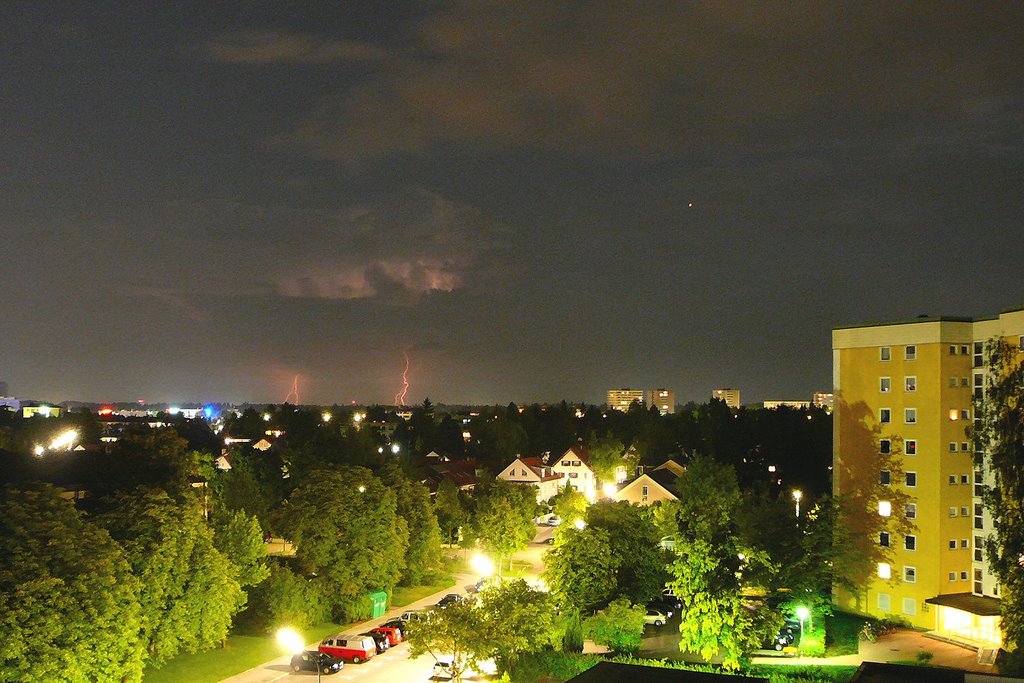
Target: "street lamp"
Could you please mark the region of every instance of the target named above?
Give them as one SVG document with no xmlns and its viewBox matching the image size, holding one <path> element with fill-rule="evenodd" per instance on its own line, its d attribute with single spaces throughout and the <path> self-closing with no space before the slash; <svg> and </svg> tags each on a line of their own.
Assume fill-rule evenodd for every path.
<svg viewBox="0 0 1024 683">
<path fill-rule="evenodd" d="M 810 614 L 810 612 L 808 608 L 804 606 L 800 606 L 796 608 L 796 613 L 800 621 L 800 627 L 801 645 L 804 631 L 804 620 L 807 619 Z"/>
<path fill-rule="evenodd" d="M 792 496 L 795 502 L 795 514 L 797 518 L 799 518 L 800 512 L 800 502 L 802 498 L 802 492 L 799 490 L 795 490 L 792 492 Z"/>
<path fill-rule="evenodd" d="M 582 530 L 587 526 L 586 522 L 582 519 L 577 519 L 574 524 L 577 530 Z"/>
<path fill-rule="evenodd" d="M 290 654 L 301 654 L 305 649 L 303 637 L 295 630 L 291 628 L 281 628 L 276 633 L 276 639 L 280 647 Z M 316 660 L 315 665 L 319 683 L 321 674 L 321 669 L 319 659 Z"/>
<path fill-rule="evenodd" d="M 485 579 L 490 577 L 494 572 L 494 564 L 489 558 L 482 554 L 478 553 L 473 555 L 470 561 L 471 568 Z"/>
<path fill-rule="evenodd" d="M 608 498 L 613 498 L 616 494 L 618 490 L 616 485 L 612 483 L 608 482 L 603 485 L 603 491 L 604 495 Z"/>
</svg>

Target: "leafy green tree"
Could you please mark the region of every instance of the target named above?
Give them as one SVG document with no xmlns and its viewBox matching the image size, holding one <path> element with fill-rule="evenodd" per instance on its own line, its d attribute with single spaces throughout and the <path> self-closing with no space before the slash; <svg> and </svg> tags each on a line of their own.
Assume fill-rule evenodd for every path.
<svg viewBox="0 0 1024 683">
<path fill-rule="evenodd" d="M 307 483 L 292 493 L 285 515 L 285 525 L 296 548 L 296 558 L 302 570 L 319 584 L 335 618 L 355 618 L 355 604 L 358 596 L 374 590 L 393 590 L 404 570 L 408 536 L 407 525 L 397 515 L 396 495 L 366 468 L 342 467 L 335 469 L 321 469 L 307 476 Z"/>
<path fill-rule="evenodd" d="M 743 547 L 734 520 L 741 501 L 739 489 L 733 469 L 707 458 L 695 458 L 678 481 L 679 500 L 674 503 L 679 531 L 675 550 L 676 557 L 669 567 L 672 578 L 669 584 L 681 601 L 680 649 L 700 653 L 706 660 L 721 654 L 724 667 L 731 669 L 738 667 L 744 651 L 769 635 L 771 627 L 766 610 L 759 613 L 747 607 L 740 598 L 745 576 L 764 576 L 770 564 L 764 551 Z"/>
<path fill-rule="evenodd" d="M 633 603 L 643 604 L 660 595 L 668 578 L 666 567 L 669 558 L 659 545 L 661 534 L 645 508 L 624 502 L 603 502 L 589 507 L 586 520 L 589 528 L 606 530 L 609 534 L 611 555 L 617 565 L 615 594 L 626 597 Z"/>
<path fill-rule="evenodd" d="M 267 564 L 267 549 L 263 539 L 263 532 L 257 519 L 239 510 L 228 515 L 215 526 L 214 542 L 216 547 L 227 559 L 233 568 L 232 577 L 243 587 L 256 585 L 268 577 L 269 571 Z"/>
<path fill-rule="evenodd" d="M 556 599 L 563 608 L 587 612 L 606 604 L 614 594 L 617 586 L 616 574 L 621 560 L 612 553 L 610 534 L 604 529 L 588 527 L 582 530 L 569 528 L 561 532 L 560 542 L 545 555 L 545 580 Z"/>
<path fill-rule="evenodd" d="M 644 627 L 645 609 L 639 606 L 632 605 L 627 598 L 618 598 L 609 604 L 605 610 L 586 620 L 584 628 L 594 642 L 608 647 L 618 654 L 634 654 L 640 649 Z"/>
<path fill-rule="evenodd" d="M 554 513 L 560 517 L 563 523 L 569 525 L 573 524 L 578 520 L 585 520 L 587 511 L 590 503 L 584 495 L 571 485 L 567 483 L 559 492 L 548 501 L 552 506 Z"/>
<path fill-rule="evenodd" d="M 423 582 L 425 576 L 439 568 L 441 556 L 441 533 L 428 490 L 423 484 L 409 480 L 399 466 L 394 463 L 389 463 L 380 469 L 379 475 L 385 485 L 390 487 L 396 493 L 396 514 L 405 521 L 408 529 L 408 547 L 406 553 L 406 565 L 402 580 L 403 585 L 417 585 Z"/>
<path fill-rule="evenodd" d="M 407 637 L 410 647 L 410 657 L 414 658 L 429 653 L 434 659 L 450 661 L 453 680 L 458 683 L 462 680 L 462 676 L 472 667 L 489 656 L 490 643 L 484 634 L 488 633 L 488 624 L 484 621 L 482 611 L 469 601 L 449 605 L 444 609 L 435 611 L 429 625 L 415 625 L 408 630 Z"/>
<path fill-rule="evenodd" d="M 134 573 L 141 582 L 140 600 L 143 622 L 142 632 L 152 661 L 158 665 L 180 652 L 197 652 L 222 643 L 235 615 L 244 605 L 245 595 L 234 576 L 237 570 L 215 547 L 212 530 L 204 521 L 201 505 L 194 499 L 175 500 L 162 490 L 140 488 L 131 493 L 120 493 L 101 502 L 103 511 L 95 518 L 124 549 Z"/>
<path fill-rule="evenodd" d="M 35 485 L 20 490 L 9 486 L 0 490 L 0 679 L 8 681 L 49 680 L 78 681 L 141 681 L 144 646 L 141 636 L 142 624 L 139 600 L 140 583 L 134 576 L 122 550 L 103 529 L 91 523 L 50 485 Z"/>
<path fill-rule="evenodd" d="M 285 566 L 277 563 L 271 563 L 268 578 L 253 590 L 250 609 L 258 617 L 267 632 L 286 626 L 301 629 L 307 628 L 324 621 L 329 617 L 328 607 L 320 591 L 320 585 L 297 575 Z"/>
<path fill-rule="evenodd" d="M 534 536 L 536 530 L 533 520 L 536 503 L 532 488 L 498 481 L 479 491 L 476 499 L 477 507 L 474 523 L 478 540 L 485 552 L 492 556 L 500 570 L 503 561 L 508 561 L 512 554 L 527 547 Z"/>
<path fill-rule="evenodd" d="M 1001 339 L 996 339 L 985 344 L 988 367 L 984 397 L 980 407 L 981 425 L 974 437 L 985 456 L 983 462 L 991 474 L 992 485 L 986 489 L 984 497 L 985 506 L 992 516 L 994 529 L 985 546 L 986 556 L 1000 581 L 1001 630 L 1008 655 L 999 671 L 1005 675 L 1021 675 L 1024 671 L 1024 366 L 1017 349 Z"/>
<path fill-rule="evenodd" d="M 532 589 L 522 578 L 512 581 L 507 581 L 482 591 L 480 595 L 480 608 L 483 614 L 484 623 L 488 625 L 487 638 L 490 642 L 491 655 L 507 669 L 513 665 L 521 655 L 533 653 L 556 644 L 558 633 L 554 603 L 549 593 Z"/>
<path fill-rule="evenodd" d="M 197 474 L 197 457 L 188 448 L 188 443 L 171 427 L 130 433 L 117 441 L 109 455 L 97 456 L 96 466 L 91 471 L 90 491 L 97 498 L 113 493 L 132 492 L 139 486 L 162 489 L 177 499 L 183 499 L 192 495 L 190 476 Z"/>
<path fill-rule="evenodd" d="M 628 470 L 632 469 L 636 462 L 635 458 L 626 456 L 627 450 L 622 441 L 610 436 L 591 439 L 588 443 L 589 458 L 590 466 L 599 482 L 613 482 L 615 478 L 615 472 L 618 467 L 624 467 Z"/>
<path fill-rule="evenodd" d="M 455 544 L 459 542 L 462 529 L 469 523 L 469 514 L 463 503 L 458 489 L 454 482 L 448 479 L 440 481 L 434 502 L 434 509 L 443 541 L 449 544 Z"/>
</svg>

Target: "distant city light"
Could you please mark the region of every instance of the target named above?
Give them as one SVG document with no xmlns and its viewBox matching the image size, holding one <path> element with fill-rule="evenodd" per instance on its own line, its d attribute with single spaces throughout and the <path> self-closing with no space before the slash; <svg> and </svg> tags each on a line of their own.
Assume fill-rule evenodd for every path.
<svg viewBox="0 0 1024 683">
<path fill-rule="evenodd" d="M 49 450 L 69 450 L 77 440 L 79 435 L 77 431 L 72 429 L 62 433 L 53 439 L 49 445 Z"/>
<path fill-rule="evenodd" d="M 174 416 L 178 415 L 181 411 L 180 407 L 174 406 L 172 406 L 168 408 L 168 413 L 173 416 Z"/>
<path fill-rule="evenodd" d="M 265 422 L 269 422 L 271 420 L 271 416 L 269 413 L 265 413 L 261 416 Z"/>
<path fill-rule="evenodd" d="M 33 452 L 35 456 L 42 456 L 45 452 L 44 446 L 38 444 L 34 447 Z"/>
<path fill-rule="evenodd" d="M 331 413 L 325 411 L 322 415 L 322 421 L 325 423 L 329 423 L 333 417 Z"/>
</svg>

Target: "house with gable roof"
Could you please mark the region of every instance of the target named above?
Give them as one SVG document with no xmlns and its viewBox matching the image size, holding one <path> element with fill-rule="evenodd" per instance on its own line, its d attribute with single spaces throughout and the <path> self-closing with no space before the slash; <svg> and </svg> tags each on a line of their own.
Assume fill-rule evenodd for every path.
<svg viewBox="0 0 1024 683">
<path fill-rule="evenodd" d="M 581 493 L 591 502 L 595 502 L 597 491 L 597 483 L 596 476 L 590 465 L 589 451 L 580 446 L 570 447 L 559 459 L 552 461 L 551 470 L 565 476 L 565 482 Z"/>
<path fill-rule="evenodd" d="M 556 472 L 539 457 L 530 457 L 526 458 L 519 456 L 497 475 L 496 479 L 522 485 L 530 485 L 536 488 L 537 502 L 545 502 L 557 493 L 565 478 L 564 474 Z"/>
</svg>

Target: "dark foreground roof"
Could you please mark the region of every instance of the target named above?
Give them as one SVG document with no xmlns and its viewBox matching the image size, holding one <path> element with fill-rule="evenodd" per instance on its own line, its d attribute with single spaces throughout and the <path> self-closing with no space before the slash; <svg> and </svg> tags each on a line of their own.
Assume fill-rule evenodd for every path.
<svg viewBox="0 0 1024 683">
<path fill-rule="evenodd" d="M 935 667 L 871 662 L 863 662 L 849 683 L 964 683 L 965 677 L 965 672 L 961 670 Z"/>
<path fill-rule="evenodd" d="M 566 683 L 616 683 L 626 681 L 643 681 L 643 683 L 753 683 L 760 682 L 767 683 L 768 679 L 677 669 L 673 669 L 602 661 L 593 667 L 571 679 Z"/>
<path fill-rule="evenodd" d="M 992 597 L 975 595 L 970 593 L 958 593 L 954 594 L 943 594 L 925 600 L 925 603 L 954 608 L 979 616 L 998 616 L 1000 612 L 1000 600 Z"/>
</svg>

